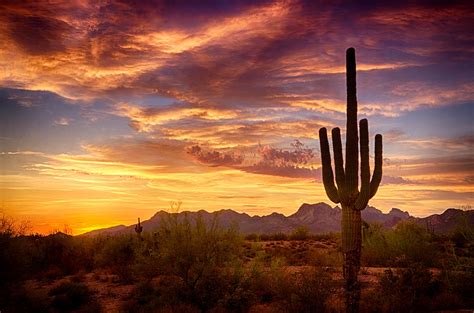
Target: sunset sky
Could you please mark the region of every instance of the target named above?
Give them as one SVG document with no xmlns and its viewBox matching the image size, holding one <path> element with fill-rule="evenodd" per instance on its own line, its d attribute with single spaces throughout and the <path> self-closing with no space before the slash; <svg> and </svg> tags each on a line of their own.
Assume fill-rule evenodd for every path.
<svg viewBox="0 0 474 313">
<path fill-rule="evenodd" d="M 134 223 L 138 216 L 147 219 L 160 209 L 169 209 L 171 201 L 183 201 L 182 209 L 212 211 L 229 208 L 252 215 L 279 212 L 287 215 L 295 212 L 302 203 L 329 202 L 321 184 L 318 131 L 320 127 L 345 127 L 345 49 L 355 46 L 358 68 L 359 118 L 369 118 L 371 153 L 376 132 L 384 135 L 384 175 L 381 187 L 369 204 L 387 212 L 395 206 L 418 217 L 440 212 L 447 208 L 474 204 L 474 13 L 471 2 L 445 1 L 435 5 L 398 1 L 393 5 L 357 6 L 335 1 L 190 1 L 85 1 L 31 1 L 1 1 L 0 11 L 0 211 L 18 220 L 29 220 L 34 231 L 46 233 L 67 224 L 77 234 L 101 227 Z"/>
</svg>

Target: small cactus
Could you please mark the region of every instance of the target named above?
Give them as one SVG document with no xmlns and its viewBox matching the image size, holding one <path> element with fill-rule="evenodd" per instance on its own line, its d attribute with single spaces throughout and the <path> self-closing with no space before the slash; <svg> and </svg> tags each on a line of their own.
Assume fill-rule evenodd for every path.
<svg viewBox="0 0 474 313">
<path fill-rule="evenodd" d="M 138 218 L 138 222 L 136 226 L 135 224 L 135 231 L 138 235 L 138 237 L 141 237 L 141 234 L 143 230 L 143 228 L 140 223 L 140 218 Z"/>
<path fill-rule="evenodd" d="M 360 267 L 361 239 L 361 210 L 365 209 L 369 201 L 376 193 L 382 178 L 382 135 L 378 134 L 375 137 L 375 165 L 372 179 L 370 175 L 368 123 L 367 119 L 362 119 L 359 124 L 360 138 L 358 137 L 357 114 L 356 79 L 355 48 L 349 48 L 346 52 L 347 107 L 346 157 L 344 166 L 340 129 L 336 128 L 332 129 L 335 172 L 335 183 L 326 128 L 321 128 L 319 132 L 322 164 L 322 174 L 323 182 L 327 195 L 332 202 L 342 204 L 342 246 L 344 257 L 343 274 L 346 281 L 346 312 L 359 312 L 360 287 L 358 281 L 358 274 Z M 359 139 L 360 141 L 360 174 L 361 186 L 359 191 Z"/>
</svg>

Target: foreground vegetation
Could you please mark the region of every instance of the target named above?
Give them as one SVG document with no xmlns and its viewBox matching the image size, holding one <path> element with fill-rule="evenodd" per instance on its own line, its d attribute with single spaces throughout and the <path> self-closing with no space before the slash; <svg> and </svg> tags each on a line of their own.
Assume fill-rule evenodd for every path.
<svg viewBox="0 0 474 313">
<path fill-rule="evenodd" d="M 109 237 L 73 237 L 59 232 L 48 236 L 24 235 L 6 217 L 1 221 L 0 243 L 0 311 L 5 312 L 255 312 L 338 312 L 343 310 L 340 240 L 340 234 L 310 235 L 305 228 L 298 228 L 291 234 L 260 234 L 240 235 L 236 229 L 221 229 L 216 221 L 207 225 L 201 220 L 177 220 L 171 216 L 156 232 Z M 461 223 L 451 234 L 435 234 L 413 223 L 402 223 L 392 230 L 385 230 L 379 225 L 366 225 L 363 230 L 362 283 L 361 312 L 420 312 L 474 308 L 474 236 L 472 226 Z"/>
</svg>

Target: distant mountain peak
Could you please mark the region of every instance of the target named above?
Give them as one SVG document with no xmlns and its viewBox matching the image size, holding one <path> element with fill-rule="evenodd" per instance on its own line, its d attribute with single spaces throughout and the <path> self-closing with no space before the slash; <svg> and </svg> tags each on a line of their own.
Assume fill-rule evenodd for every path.
<svg viewBox="0 0 474 313">
<path fill-rule="evenodd" d="M 403 211 L 397 208 L 392 208 L 388 215 L 390 215 L 394 217 L 401 218 L 409 218 L 410 216 L 410 215 L 407 211 Z"/>
<path fill-rule="evenodd" d="M 303 203 L 295 214 L 292 215 L 303 214 L 307 214 L 308 212 L 321 211 L 329 210 L 333 210 L 333 208 L 329 205 L 328 204 L 323 202 L 313 204 Z"/>
<path fill-rule="evenodd" d="M 333 208 L 328 203 L 320 202 L 315 204 L 303 203 L 296 212 L 288 217 L 280 213 L 274 212 L 268 215 L 259 216 L 257 215 L 251 216 L 246 213 L 240 213 L 230 209 L 226 209 L 214 212 L 208 212 L 204 210 L 197 212 L 186 211 L 178 212 L 168 212 L 161 210 L 157 212 L 148 220 L 142 220 L 144 231 L 154 231 L 160 226 L 163 220 L 172 214 L 177 214 L 180 219 L 186 215 L 193 222 L 200 215 L 206 222 L 210 222 L 217 217 L 220 226 L 226 228 L 237 224 L 241 233 L 289 233 L 299 226 L 305 226 L 313 233 L 340 232 L 342 211 L 338 206 Z M 379 223 L 388 228 L 394 227 L 400 221 L 409 219 L 423 226 L 429 225 L 435 231 L 445 232 L 453 229 L 461 216 L 474 226 L 474 211 L 464 211 L 450 208 L 441 214 L 436 214 L 423 218 L 414 218 L 407 212 L 394 207 L 389 213 L 385 213 L 374 207 L 368 206 L 362 213 L 362 218 L 369 223 Z M 83 234 L 84 236 L 107 235 L 134 233 L 134 224 L 127 226 L 122 225 L 96 230 Z"/>
<path fill-rule="evenodd" d="M 270 214 L 269 217 L 282 218 L 286 218 L 283 214 L 275 212 L 274 212 Z"/>
</svg>

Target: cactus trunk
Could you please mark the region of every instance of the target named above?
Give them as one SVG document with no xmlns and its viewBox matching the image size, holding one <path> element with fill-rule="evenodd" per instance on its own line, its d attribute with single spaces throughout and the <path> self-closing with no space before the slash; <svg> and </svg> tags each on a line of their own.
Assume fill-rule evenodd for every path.
<svg viewBox="0 0 474 313">
<path fill-rule="evenodd" d="M 357 210 L 353 207 L 343 205 L 342 212 L 342 248 L 343 254 L 351 251 L 360 250 L 361 244 L 361 211 Z"/>
<path fill-rule="evenodd" d="M 360 288 L 358 280 L 358 274 L 360 267 L 361 241 L 361 212 L 353 207 L 348 207 L 343 204 L 342 213 L 342 248 L 344 261 L 343 266 L 343 276 L 345 280 L 345 294 L 346 312 L 358 312 L 358 305 L 360 297 Z"/>
<path fill-rule="evenodd" d="M 141 237 L 142 230 L 143 232 L 143 227 L 142 227 L 140 222 L 140 218 L 138 218 L 138 222 L 135 226 L 135 232 L 136 232 L 139 239 L 143 239 Z"/>
<path fill-rule="evenodd" d="M 361 229 L 362 225 L 361 212 L 367 206 L 368 202 L 377 192 L 382 176 L 382 136 L 379 134 L 375 136 L 375 166 L 371 180 L 369 158 L 369 144 L 368 123 L 366 119 L 361 120 L 358 134 L 357 116 L 356 73 L 355 50 L 350 47 L 346 52 L 347 108 L 346 161 L 344 165 L 340 132 L 339 128 L 333 128 L 332 133 L 335 172 L 335 179 L 332 167 L 326 128 L 321 128 L 319 132 L 321 149 L 322 171 L 323 184 L 330 200 L 336 203 L 341 203 L 342 209 L 342 248 L 344 257 L 343 274 L 346 282 L 345 289 L 346 312 L 354 313 L 359 311 L 360 286 L 358 280 L 358 274 L 360 267 L 361 243 Z M 359 151 L 360 155 L 360 191 L 359 188 Z"/>
</svg>

